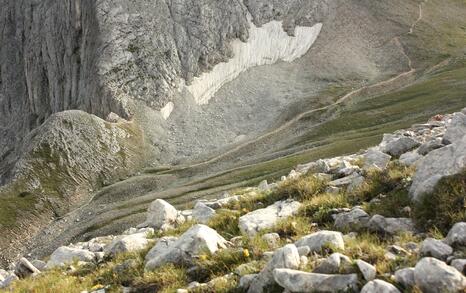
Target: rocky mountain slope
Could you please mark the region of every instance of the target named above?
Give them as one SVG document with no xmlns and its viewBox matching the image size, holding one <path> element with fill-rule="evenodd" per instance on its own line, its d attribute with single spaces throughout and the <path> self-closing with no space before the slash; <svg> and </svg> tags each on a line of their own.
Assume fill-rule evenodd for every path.
<svg viewBox="0 0 466 293">
<path fill-rule="evenodd" d="M 101 236 L 85 242 L 74 243 L 57 248 L 46 261 L 21 259 L 11 272 L 0 271 L 0 286 L 23 292 L 43 288 L 63 292 L 121 292 L 281 292 L 408 292 L 464 292 L 466 288 L 466 214 L 464 206 L 466 187 L 466 107 L 462 112 L 432 117 L 427 123 L 414 125 L 409 129 L 385 135 L 379 145 L 351 155 L 319 160 L 301 165 L 275 183 L 261 182 L 257 188 L 245 188 L 224 194 L 218 199 L 197 201 L 192 209 L 179 211 L 163 199 L 154 200 L 148 208 L 146 221 L 118 236 Z"/>
<path fill-rule="evenodd" d="M 0 238 L 1 262 L 4 267 L 28 253 L 38 258 L 50 255 L 57 247 L 73 242 L 85 241 L 101 235 L 118 234 L 142 221 L 151 202 L 161 197 L 178 208 L 188 205 L 196 198 L 211 198 L 223 191 L 258 183 L 264 179 L 278 178 L 298 163 L 355 152 L 374 144 L 382 135 L 424 120 L 436 113 L 456 111 L 464 107 L 465 77 L 465 6 L 461 1 L 302 1 L 298 0 L 276 1 L 172 1 L 60 1 L 0 0 L 0 184 Z"/>
</svg>

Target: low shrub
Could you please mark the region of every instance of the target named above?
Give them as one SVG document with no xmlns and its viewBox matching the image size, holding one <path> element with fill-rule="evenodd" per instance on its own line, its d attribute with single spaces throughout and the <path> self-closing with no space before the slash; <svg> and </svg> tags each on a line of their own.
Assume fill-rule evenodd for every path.
<svg viewBox="0 0 466 293">
<path fill-rule="evenodd" d="M 232 237 L 240 235 L 241 233 L 239 229 L 238 220 L 241 215 L 240 211 L 223 209 L 221 210 L 217 210 L 217 214 L 209 220 L 208 226 L 215 230 L 223 237 L 227 239 L 231 239 Z"/>
<path fill-rule="evenodd" d="M 325 193 L 316 196 L 306 201 L 304 201 L 302 206 L 301 206 L 299 214 L 312 220 L 312 222 L 322 225 L 333 223 L 332 214 L 332 209 L 339 208 L 346 208 L 350 207 L 346 196 L 342 194 L 337 194 L 337 195 Z"/>
<path fill-rule="evenodd" d="M 274 198 L 285 199 L 292 198 L 300 201 L 307 200 L 325 191 L 326 185 L 325 180 L 320 179 L 313 175 L 306 175 L 293 179 L 287 180 L 283 182 L 278 185 L 277 189 L 272 192 L 272 197 Z"/>
<path fill-rule="evenodd" d="M 413 173 L 413 168 L 403 166 L 396 161 L 390 162 L 389 166 L 384 170 L 375 169 L 368 171 L 365 177 L 366 178 L 363 185 L 348 195 L 353 204 L 359 204 L 363 202 L 367 202 L 375 198 L 381 194 L 386 194 L 395 190 L 399 190 L 406 189 L 409 184 L 408 183 L 407 178 L 411 177 Z"/>
</svg>

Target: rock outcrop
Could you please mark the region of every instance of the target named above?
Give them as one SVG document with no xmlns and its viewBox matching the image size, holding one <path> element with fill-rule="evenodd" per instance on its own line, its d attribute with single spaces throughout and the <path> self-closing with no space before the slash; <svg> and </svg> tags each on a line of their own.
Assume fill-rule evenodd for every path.
<svg viewBox="0 0 466 293">
<path fill-rule="evenodd" d="M 239 227 L 242 232 L 251 236 L 264 229 L 270 228 L 280 220 L 292 216 L 296 214 L 301 204 L 299 202 L 290 200 L 292 201 L 280 201 L 268 207 L 263 209 L 259 209 L 245 215 L 239 218 Z"/>
<path fill-rule="evenodd" d="M 418 201 L 433 191 L 438 182 L 443 178 L 447 176 L 458 174 L 466 169 L 466 140 L 466 115 L 460 112 L 453 115 L 446 127 L 446 131 L 443 138 L 444 142 L 449 143 L 449 145 L 432 151 L 425 156 L 418 164 L 410 191 L 413 200 Z"/>
<path fill-rule="evenodd" d="M 185 262 L 189 262 L 191 258 L 199 254 L 205 250 L 210 253 L 214 253 L 221 248 L 226 248 L 229 243 L 214 230 L 204 225 L 199 224 L 192 227 L 182 235 L 177 240 L 173 241 L 164 242 L 163 245 L 157 245 L 147 254 L 154 257 L 146 260 L 145 270 L 152 270 L 166 263 L 175 263 L 179 264 Z"/>
</svg>

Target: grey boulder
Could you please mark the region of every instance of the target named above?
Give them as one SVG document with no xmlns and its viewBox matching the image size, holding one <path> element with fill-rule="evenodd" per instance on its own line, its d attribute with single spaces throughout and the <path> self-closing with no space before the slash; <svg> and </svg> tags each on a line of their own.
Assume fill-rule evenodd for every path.
<svg viewBox="0 0 466 293">
<path fill-rule="evenodd" d="M 444 177 L 459 174 L 466 168 L 466 136 L 461 137 L 463 138 L 457 140 L 452 144 L 442 148 L 433 151 L 418 162 L 416 171 L 413 177 L 413 181 L 409 191 L 412 199 L 417 202 L 430 193 L 432 193 L 438 182 Z"/>
<path fill-rule="evenodd" d="M 105 255 L 109 255 L 114 256 L 121 253 L 132 252 L 138 251 L 146 248 L 149 243 L 146 233 L 135 233 L 137 234 L 126 235 L 122 235 L 117 237 L 109 244 L 104 248 Z"/>
<path fill-rule="evenodd" d="M 459 292 L 466 289 L 466 279 L 459 271 L 443 262 L 434 258 L 426 257 L 419 261 L 415 267 L 414 276 L 416 285 L 425 293 L 452 292 Z"/>
<path fill-rule="evenodd" d="M 374 280 L 369 282 L 362 288 L 361 293 L 401 293 L 396 287 L 389 283 L 382 280 Z"/>
<path fill-rule="evenodd" d="M 420 142 L 410 137 L 404 136 L 394 136 L 396 137 L 391 137 L 386 143 L 386 144 L 381 147 L 381 151 L 395 157 L 398 157 L 407 152 L 412 150 L 420 145 Z"/>
<path fill-rule="evenodd" d="M 363 155 L 364 161 L 363 169 L 368 170 L 372 168 L 385 169 L 390 161 L 391 160 L 391 156 L 374 148 L 367 150 L 365 154 Z"/>
<path fill-rule="evenodd" d="M 337 275 L 311 273 L 289 269 L 275 269 L 273 273 L 276 282 L 290 292 L 353 292 L 358 290 L 358 281 L 357 274 Z"/>
<path fill-rule="evenodd" d="M 451 261 L 451 266 L 455 268 L 460 272 L 464 274 L 466 273 L 466 259 L 455 259 Z"/>
<path fill-rule="evenodd" d="M 418 153 L 417 150 L 412 150 L 414 151 L 407 152 L 400 156 L 399 161 L 402 165 L 409 166 L 411 166 L 416 165 L 423 156 Z"/>
<path fill-rule="evenodd" d="M 395 273 L 395 279 L 398 284 L 400 284 L 406 288 L 409 288 L 415 286 L 414 271 L 416 270 L 413 268 L 402 268 L 404 269 L 397 270 Z"/>
<path fill-rule="evenodd" d="M 330 246 L 337 249 L 344 249 L 345 247 L 343 236 L 341 232 L 323 230 L 323 231 L 316 232 L 312 234 L 305 236 L 297 241 L 295 244 L 298 247 L 305 246 L 309 247 L 311 252 L 321 252 L 325 248 Z"/>
<path fill-rule="evenodd" d="M 443 141 L 448 144 L 459 142 L 466 134 L 466 115 L 463 113 L 459 112 L 454 114 L 447 126 L 446 131 L 443 138 Z"/>
<path fill-rule="evenodd" d="M 365 211 L 358 207 L 356 207 L 350 210 L 352 211 L 342 213 L 335 215 L 335 222 L 334 224 L 337 229 L 341 229 L 358 230 L 366 226 L 370 218 L 370 217 Z"/>
<path fill-rule="evenodd" d="M 14 282 L 20 279 L 12 272 L 6 272 L 5 274 L 0 276 L 0 289 L 7 288 Z"/>
<path fill-rule="evenodd" d="M 209 207 L 205 204 L 201 202 L 197 202 L 192 212 L 192 216 L 194 220 L 202 224 L 207 224 L 212 217 L 216 214 L 215 210 Z"/>
<path fill-rule="evenodd" d="M 177 264 L 190 261 L 195 256 L 204 251 L 213 254 L 220 249 L 227 247 L 228 242 L 214 230 L 207 226 L 201 224 L 197 224 L 192 227 L 182 235 L 177 240 L 167 244 L 165 248 L 160 247 L 159 253 L 152 252 L 151 254 L 152 258 L 147 258 L 145 268 L 147 270 L 152 270 L 161 266 L 167 263 L 173 263 Z"/>
<path fill-rule="evenodd" d="M 445 261 L 453 252 L 453 248 L 448 245 L 443 242 L 443 241 L 432 238 L 426 238 L 422 243 L 420 247 L 420 255 L 423 256 L 428 257 L 432 257 Z"/>
<path fill-rule="evenodd" d="M 356 260 L 356 264 L 359 270 L 362 274 L 365 280 L 367 281 L 371 281 L 375 279 L 376 275 L 376 267 L 362 260 Z"/>
<path fill-rule="evenodd" d="M 466 222 L 460 222 L 458 223 L 457 223 L 452 227 L 447 235 L 446 240 L 447 243 L 452 246 L 466 246 Z"/>
<path fill-rule="evenodd" d="M 367 225 L 370 231 L 376 232 L 393 235 L 402 232 L 415 232 L 414 224 L 411 219 L 407 218 L 386 218 L 380 215 L 374 215 L 370 220 Z"/>
<path fill-rule="evenodd" d="M 352 262 L 350 258 L 342 254 L 338 253 L 333 253 L 328 257 L 320 262 L 315 268 L 312 273 L 327 274 L 334 274 L 339 273 L 339 272 L 349 268 L 352 267 Z"/>
<path fill-rule="evenodd" d="M 50 269 L 59 266 L 63 266 L 70 263 L 74 261 L 93 262 L 95 259 L 95 254 L 87 250 L 80 249 L 76 248 L 71 248 L 63 246 L 55 250 L 50 257 L 50 259 L 47 263 L 46 269 Z"/>
<path fill-rule="evenodd" d="M 256 210 L 244 215 L 239 218 L 239 227 L 242 233 L 246 234 L 250 236 L 254 236 L 258 232 L 265 229 L 272 228 L 279 220 L 295 215 L 298 211 L 301 205 L 299 202 L 291 200 L 287 200 L 283 201 L 279 201 L 265 208 Z"/>
<path fill-rule="evenodd" d="M 256 277 L 249 288 L 248 293 L 256 293 L 265 292 L 267 286 L 273 285 L 275 282 L 273 273 L 275 269 L 285 268 L 290 269 L 295 269 L 299 268 L 300 262 L 300 257 L 296 246 L 292 244 L 289 244 L 275 251 L 272 258 L 261 271 Z"/>
<path fill-rule="evenodd" d="M 178 212 L 172 205 L 165 201 L 161 199 L 157 199 L 151 203 L 148 209 L 147 213 L 147 217 L 146 221 L 138 226 L 138 228 L 147 227 L 151 227 L 155 229 L 160 229 L 165 230 L 170 228 L 177 224 L 177 221 L 179 221 Z"/>
</svg>

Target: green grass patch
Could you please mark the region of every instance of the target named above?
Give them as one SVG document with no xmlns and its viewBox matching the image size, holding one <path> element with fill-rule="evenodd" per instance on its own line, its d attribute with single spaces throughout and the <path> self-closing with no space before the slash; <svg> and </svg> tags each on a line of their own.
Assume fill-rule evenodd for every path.
<svg viewBox="0 0 466 293">
<path fill-rule="evenodd" d="M 342 194 L 332 194 L 324 193 L 319 195 L 318 195 L 309 200 L 305 201 L 300 209 L 300 215 L 310 218 L 312 222 L 321 225 L 327 225 L 333 223 L 332 212 L 331 214 L 332 209 L 339 208 L 346 208 L 350 207 L 348 200 L 346 195 Z"/>
</svg>

